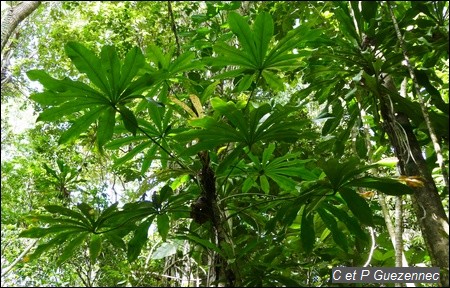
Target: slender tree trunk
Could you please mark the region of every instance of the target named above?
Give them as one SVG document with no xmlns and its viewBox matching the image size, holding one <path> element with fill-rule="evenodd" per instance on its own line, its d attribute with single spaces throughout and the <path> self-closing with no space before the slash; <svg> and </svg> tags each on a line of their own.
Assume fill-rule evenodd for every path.
<svg viewBox="0 0 450 288">
<path fill-rule="evenodd" d="M 38 241 L 38 239 L 34 240 L 24 249 L 24 250 L 9 266 L 3 269 L 2 267 L 1 277 L 3 277 L 9 273 L 15 266 L 15 265 L 21 261 L 24 257 L 34 246 Z"/>
<path fill-rule="evenodd" d="M 449 286 L 449 250 L 448 227 L 448 219 L 446 215 L 435 183 L 425 161 L 422 155 L 421 147 L 416 138 L 409 120 L 406 115 L 394 110 L 388 91 L 384 89 L 379 93 L 380 105 L 380 110 L 384 123 L 384 128 L 394 149 L 394 153 L 398 159 L 398 168 L 400 175 L 407 176 L 420 176 L 423 181 L 423 187 L 415 187 L 415 192 L 412 196 L 414 210 L 419 220 L 419 224 L 432 261 L 432 265 L 441 269 L 441 284 L 444 288 Z M 389 76 L 385 78 L 387 88 L 396 92 L 395 86 Z"/>
<path fill-rule="evenodd" d="M 19 5 L 15 7 L 11 7 L 5 14 L 2 18 L 1 25 L 1 52 L 2 52 L 14 30 L 17 28 L 18 24 L 22 21 L 34 11 L 41 3 L 41 1 L 23 1 Z"/>
<path fill-rule="evenodd" d="M 401 252 L 396 248 L 398 243 L 399 237 L 396 236 L 396 232 L 400 232 L 392 224 L 391 218 L 384 194 L 378 192 L 377 198 L 379 203 L 381 207 L 385 222 L 392 244 L 396 252 L 396 263 L 401 263 L 401 266 L 397 267 L 409 267 L 409 265 L 404 252 L 403 245 L 401 247 Z M 363 125 L 364 129 L 365 141 L 368 152 L 368 159 L 372 160 L 373 152 L 372 145 L 370 141 L 370 136 L 369 132 L 370 128 L 367 122 L 364 122 Z M 358 97 L 358 106 L 360 111 L 360 115 L 361 119 L 365 119 L 366 115 L 365 111 L 360 104 L 360 100 Z M 371 171 L 373 175 L 378 175 L 378 171 L 376 168 L 372 168 Z M 416 287 L 416 283 L 406 283 L 406 287 Z M 368 261 L 364 267 L 367 267 L 370 263 L 370 257 Z M 401 229 L 400 234 L 404 231 Z"/>
<path fill-rule="evenodd" d="M 214 171 L 211 169 L 209 155 L 207 151 L 199 152 L 199 156 L 202 163 L 202 170 L 200 176 L 200 182 L 202 190 L 202 197 L 204 197 L 205 206 L 204 209 L 208 219 L 210 220 L 213 228 L 212 238 L 212 242 L 216 244 L 221 250 L 227 241 L 227 236 L 225 226 L 227 223 L 223 217 L 223 214 L 220 207 L 217 202 L 216 181 Z M 229 266 L 226 258 L 214 252 L 213 260 L 212 258 L 210 262 L 211 264 L 210 270 L 212 270 L 212 277 L 217 286 L 235 287 L 236 278 L 232 268 Z"/>
</svg>

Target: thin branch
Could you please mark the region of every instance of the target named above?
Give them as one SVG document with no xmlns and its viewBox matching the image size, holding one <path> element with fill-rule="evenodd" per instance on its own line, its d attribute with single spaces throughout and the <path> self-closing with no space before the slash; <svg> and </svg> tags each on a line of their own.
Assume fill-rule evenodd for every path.
<svg viewBox="0 0 450 288">
<path fill-rule="evenodd" d="M 37 239 L 32 242 L 31 242 L 29 246 L 27 246 L 24 250 L 11 264 L 11 265 L 2 270 L 1 277 L 3 277 L 12 270 L 18 262 L 22 260 L 25 255 L 29 252 L 38 241 L 38 239 Z"/>
<path fill-rule="evenodd" d="M 174 34 L 175 39 L 177 47 L 177 50 L 176 55 L 179 56 L 180 54 L 180 46 L 178 37 L 177 30 L 175 22 L 172 8 L 171 3 L 170 1 L 166 1 L 168 2 L 168 10 L 171 20 L 171 28 Z"/>
<path fill-rule="evenodd" d="M 376 247 L 376 243 L 374 229 L 372 227 L 368 227 L 371 237 L 371 246 L 367 261 L 366 262 L 363 266 L 363 267 L 367 267 L 369 266 L 372 259 L 373 255 L 374 252 Z"/>
</svg>

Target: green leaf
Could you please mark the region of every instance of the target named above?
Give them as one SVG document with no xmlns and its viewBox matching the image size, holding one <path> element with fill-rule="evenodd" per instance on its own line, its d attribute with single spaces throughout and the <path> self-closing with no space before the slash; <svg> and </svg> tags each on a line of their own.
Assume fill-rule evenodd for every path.
<svg viewBox="0 0 450 288">
<path fill-rule="evenodd" d="M 76 120 L 74 124 L 66 131 L 62 134 L 59 140 L 59 144 L 63 144 L 72 140 L 77 137 L 83 132 L 89 128 L 92 123 L 96 121 L 96 120 L 99 116 L 100 112 L 105 108 L 103 107 L 99 107 L 99 108 L 91 110 L 90 112 L 86 112 L 83 116 Z"/>
<path fill-rule="evenodd" d="M 250 61 L 257 67 L 258 60 L 256 48 L 253 35 L 250 28 L 245 19 L 238 13 L 231 11 L 228 16 L 228 22 L 232 31 L 238 36 L 239 42 L 242 46 L 244 51 L 250 56 L 251 56 Z"/>
<path fill-rule="evenodd" d="M 134 234 L 133 238 L 129 241 L 128 245 L 127 258 L 129 263 L 130 263 L 136 260 L 139 255 L 141 251 L 143 246 L 146 244 L 148 236 L 148 231 L 151 224 L 153 222 L 154 216 L 151 216 L 149 219 L 141 223 L 135 231 Z"/>
<path fill-rule="evenodd" d="M 281 78 L 278 77 L 278 76 L 271 72 L 266 70 L 263 70 L 262 75 L 266 81 L 269 86 L 276 91 L 284 91 L 285 87 L 283 82 Z"/>
<path fill-rule="evenodd" d="M 177 252 L 178 245 L 176 243 L 172 243 L 164 242 L 166 243 L 162 243 L 154 252 L 151 258 L 155 260 L 160 259 L 173 255 Z"/>
<path fill-rule="evenodd" d="M 259 178 L 260 182 L 260 186 L 263 191 L 267 194 L 269 194 L 270 190 L 270 186 L 267 178 L 265 175 L 261 175 Z"/>
<path fill-rule="evenodd" d="M 170 222 L 169 218 L 167 214 L 161 214 L 157 215 L 157 225 L 158 231 L 161 236 L 163 241 L 167 241 L 166 240 L 170 227 Z"/>
<path fill-rule="evenodd" d="M 105 236 L 113 246 L 121 249 L 125 251 L 127 246 L 126 245 L 123 239 L 119 236 L 113 233 L 104 233 Z"/>
<path fill-rule="evenodd" d="M 107 78 L 109 85 L 111 93 L 111 99 L 114 100 L 118 99 L 118 93 L 122 91 L 118 91 L 120 78 L 121 68 L 121 64 L 117 54 L 114 46 L 105 45 L 102 48 L 100 55 L 103 71 Z"/>
<path fill-rule="evenodd" d="M 122 105 L 121 104 L 118 108 L 123 120 L 125 128 L 129 131 L 135 136 L 137 131 L 138 125 L 137 119 L 136 118 L 133 112 L 126 107 Z"/>
<path fill-rule="evenodd" d="M 98 105 L 103 104 L 102 101 L 95 99 L 94 100 L 90 99 L 84 100 L 76 99 L 69 102 L 64 103 L 59 106 L 48 108 L 41 112 L 36 121 L 61 121 L 61 118 L 65 115 L 69 115 Z"/>
<path fill-rule="evenodd" d="M 321 29 L 312 30 L 306 25 L 302 25 L 297 28 L 288 32 L 286 36 L 278 42 L 278 43 L 269 53 L 266 58 L 264 65 L 266 67 L 276 67 L 278 62 L 280 61 L 280 57 L 283 57 L 288 52 L 294 48 L 298 45 L 300 41 L 300 37 L 303 39 L 313 40 L 318 37 L 321 33 Z"/>
<path fill-rule="evenodd" d="M 354 40 L 355 42 L 353 43 L 359 43 L 359 37 L 357 33 L 354 25 L 348 10 L 347 3 L 342 3 L 340 8 L 334 10 L 334 13 L 336 17 L 339 22 L 340 27 L 340 31 L 349 37 L 350 40 Z"/>
<path fill-rule="evenodd" d="M 377 13 L 377 11 L 379 4 L 375 1 L 362 1 L 361 3 L 362 7 L 362 11 L 361 12 L 366 23 L 370 23 L 370 20 L 374 19 Z"/>
<path fill-rule="evenodd" d="M 101 226 L 106 219 L 112 215 L 117 211 L 118 201 L 107 208 L 101 213 L 96 222 L 97 227 L 101 227 Z"/>
<path fill-rule="evenodd" d="M 254 184 L 256 182 L 257 176 L 248 176 L 244 182 L 242 188 L 242 192 L 245 193 L 249 191 L 250 189 Z"/>
<path fill-rule="evenodd" d="M 398 196 L 408 194 L 413 194 L 414 190 L 410 187 L 394 179 L 388 178 L 372 177 L 364 177 L 353 180 L 349 182 L 344 186 L 353 187 L 363 187 L 368 188 L 375 189 L 381 192 L 389 195 Z"/>
<path fill-rule="evenodd" d="M 195 53 L 189 51 L 182 54 L 178 57 L 169 65 L 168 70 L 169 70 L 171 75 L 175 76 L 175 74 L 183 72 L 197 67 L 202 64 L 198 61 L 195 61 Z"/>
<path fill-rule="evenodd" d="M 363 224 L 370 226 L 374 226 L 372 211 L 365 199 L 360 196 L 354 191 L 352 189 L 345 187 L 341 187 L 339 193 L 345 201 L 352 212 L 359 220 Z"/>
<path fill-rule="evenodd" d="M 97 234 L 93 234 L 91 237 L 89 245 L 89 253 L 91 264 L 97 263 L 96 262 L 97 258 L 99 255 L 101 251 L 102 243 L 102 238 L 101 236 Z"/>
<path fill-rule="evenodd" d="M 225 157 L 219 164 L 216 170 L 216 175 L 222 175 L 231 164 L 235 160 L 236 160 L 241 153 L 242 153 L 244 146 L 243 144 L 240 144 L 232 150 L 232 152 Z"/>
<path fill-rule="evenodd" d="M 185 235 L 177 235 L 177 238 L 182 239 L 187 239 L 192 241 L 206 248 L 208 248 L 216 252 L 222 256 L 225 257 L 225 256 L 218 246 L 210 241 L 196 236 L 194 235 L 189 234 Z"/>
<path fill-rule="evenodd" d="M 312 214 L 308 214 L 305 206 L 303 209 L 301 224 L 301 228 L 300 235 L 302 245 L 304 250 L 309 254 L 312 252 L 316 239 L 315 234 L 313 216 Z"/>
<path fill-rule="evenodd" d="M 64 248 L 61 255 L 59 257 L 56 262 L 57 266 L 61 264 L 71 257 L 75 251 L 84 241 L 89 234 L 88 232 L 82 232 L 82 233 L 68 243 Z"/>
<path fill-rule="evenodd" d="M 98 57 L 91 51 L 79 43 L 75 42 L 68 42 L 65 47 L 66 53 L 81 73 L 85 73 L 92 82 L 95 85 L 99 88 L 105 93 L 111 97 L 111 92 L 109 88 L 106 76 L 102 70 L 102 63 Z"/>
<path fill-rule="evenodd" d="M 321 205 L 323 207 L 331 213 L 335 217 L 341 221 L 347 226 L 348 230 L 360 240 L 364 241 L 368 243 L 369 239 L 368 235 L 364 231 L 361 227 L 356 218 L 352 217 L 350 217 L 347 213 L 347 212 L 340 208 L 334 206 L 327 203 L 322 202 Z"/>
<path fill-rule="evenodd" d="M 81 226 L 81 225 L 85 225 L 76 220 L 67 218 L 58 218 L 48 215 L 28 215 L 24 217 L 33 222 L 37 221 L 42 222 L 48 224 L 57 224 L 55 223 L 64 224 L 69 224 Z"/>
<path fill-rule="evenodd" d="M 121 93 L 131 82 L 136 75 L 139 69 L 143 67 L 145 63 L 145 59 L 140 49 L 134 46 L 127 54 L 125 57 L 124 63 L 122 67 L 119 84 L 118 85 L 118 93 Z"/>
<path fill-rule="evenodd" d="M 272 17 L 269 13 L 266 12 L 259 14 L 256 18 L 253 26 L 255 43 L 257 52 L 258 64 L 261 67 L 264 59 L 266 55 L 270 41 L 273 35 L 274 30 Z"/>
<path fill-rule="evenodd" d="M 33 101 L 45 106 L 57 106 L 69 101 L 73 101 L 78 100 L 75 102 L 81 102 L 78 104 L 86 104 L 87 107 L 90 107 L 90 104 L 105 104 L 110 103 L 106 99 L 100 96 L 94 95 L 83 95 L 79 93 L 81 92 L 75 91 L 69 91 L 57 93 L 53 91 L 47 90 L 45 92 L 32 94 L 30 97 Z"/>
<path fill-rule="evenodd" d="M 347 239 L 344 233 L 338 229 L 336 220 L 327 211 L 322 208 L 318 208 L 316 211 L 318 212 L 323 221 L 327 228 L 331 231 L 334 242 L 345 251 L 347 252 L 348 250 L 348 244 Z"/>
<path fill-rule="evenodd" d="M 280 187 L 281 188 L 286 191 L 293 191 L 295 190 L 296 182 L 289 177 L 284 176 L 276 173 L 266 173 L 266 175 L 277 183 Z"/>
<path fill-rule="evenodd" d="M 262 159 L 261 163 L 264 168 L 269 162 L 271 156 L 272 156 L 275 149 L 275 145 L 276 144 L 272 143 L 263 151 Z"/>
<path fill-rule="evenodd" d="M 45 88 L 54 92 L 58 92 L 62 93 L 67 92 L 75 92 L 73 95 L 77 97 L 84 98 L 94 98 L 92 99 L 102 98 L 106 100 L 105 96 L 97 91 L 86 84 L 78 81 L 74 81 L 68 78 L 64 78 L 63 80 L 58 80 L 48 75 L 45 71 L 41 70 L 31 70 L 27 72 L 27 76 L 32 80 L 36 80 L 40 82 Z"/>
<path fill-rule="evenodd" d="M 83 223 L 87 225 L 88 228 L 90 223 L 87 218 L 86 218 L 81 214 L 72 210 L 61 206 L 55 205 L 47 205 L 43 207 L 49 212 L 53 214 L 58 214 L 70 217 L 76 219 L 81 220 L 81 223 Z"/>
<path fill-rule="evenodd" d="M 150 147 L 145 154 L 143 162 L 142 161 L 141 174 L 144 175 L 146 171 L 147 172 L 150 167 L 152 163 L 155 158 L 155 155 L 157 151 L 158 147 L 155 145 L 154 145 Z"/>
<path fill-rule="evenodd" d="M 254 74 L 250 74 L 252 75 L 244 75 L 240 81 L 236 91 L 238 92 L 247 90 L 253 82 Z"/>
<path fill-rule="evenodd" d="M 124 163 L 130 160 L 139 153 L 143 151 L 146 148 L 152 145 L 152 143 L 150 143 L 147 141 L 137 145 L 130 151 L 125 155 L 114 162 L 114 166 L 112 167 L 118 167 Z"/>
<path fill-rule="evenodd" d="M 32 261 L 37 258 L 45 252 L 53 247 L 57 247 L 61 245 L 66 241 L 67 241 L 73 232 L 71 230 L 70 232 L 60 233 L 55 237 L 51 240 L 45 243 L 38 245 L 34 252 L 29 256 L 29 260 Z"/>
<path fill-rule="evenodd" d="M 35 227 L 29 228 L 30 229 L 24 231 L 19 234 L 19 237 L 28 238 L 41 238 L 47 235 L 61 232 L 69 230 L 73 233 L 75 233 L 78 231 L 85 231 L 86 227 L 64 224 L 60 224 L 62 225 L 54 225 L 48 228 Z"/>
<path fill-rule="evenodd" d="M 84 202 L 82 203 L 77 204 L 77 207 L 84 215 L 90 222 L 92 225 L 93 227 L 95 223 L 95 211 L 91 206 Z"/>
<path fill-rule="evenodd" d="M 168 200 L 170 196 L 172 196 L 174 192 L 173 191 L 170 185 L 165 185 L 165 186 L 161 188 L 160 193 L 160 201 L 163 202 Z"/>
<path fill-rule="evenodd" d="M 115 116 L 116 112 L 114 108 L 115 107 L 108 107 L 107 109 L 101 112 L 101 115 L 99 119 L 97 130 L 97 143 L 99 148 L 102 149 L 103 145 L 111 139 L 113 135 L 115 123 Z"/>
</svg>

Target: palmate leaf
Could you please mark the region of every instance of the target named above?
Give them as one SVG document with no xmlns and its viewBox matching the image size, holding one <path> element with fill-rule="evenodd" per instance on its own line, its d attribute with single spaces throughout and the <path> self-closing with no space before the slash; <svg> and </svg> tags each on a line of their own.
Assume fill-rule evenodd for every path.
<svg viewBox="0 0 450 288">
<path fill-rule="evenodd" d="M 245 69 L 252 69 L 252 71 L 257 70 L 257 64 L 251 59 L 249 55 L 240 50 L 230 46 L 224 43 L 218 43 L 213 46 L 216 52 L 222 56 L 205 60 L 209 65 L 218 66 L 235 65 L 243 67 Z M 220 78 L 233 77 L 233 75 L 221 74 Z M 232 71 L 228 71 L 228 73 L 232 73 L 233 69 Z"/>
<path fill-rule="evenodd" d="M 223 162 L 219 163 L 216 173 L 221 174 L 237 159 L 243 147 L 251 147 L 256 143 L 262 141 L 266 143 L 277 141 L 283 141 L 290 142 L 298 140 L 301 136 L 304 130 L 304 126 L 309 120 L 300 120 L 290 114 L 298 110 L 294 107 L 277 105 L 274 109 L 268 104 L 263 104 L 257 108 L 251 108 L 249 114 L 244 114 L 241 105 L 230 101 L 226 102 L 218 98 L 214 98 L 210 101 L 213 107 L 219 115 L 224 116 L 227 122 L 211 117 L 207 116 L 189 121 L 190 125 L 201 129 L 192 129 L 178 133 L 173 138 L 181 142 L 186 141 L 197 140 L 196 144 L 189 147 L 180 153 L 184 155 L 192 155 L 203 150 L 213 149 L 219 146 L 224 146 L 230 143 L 236 143 L 238 149 L 226 156 Z M 285 184 L 292 189 L 294 181 L 286 179 L 283 175 L 276 175 L 273 173 L 267 176 L 272 177 Z M 299 170 L 296 172 L 303 172 Z"/>
<path fill-rule="evenodd" d="M 45 252 L 52 248 L 57 247 L 62 244 L 70 238 L 71 234 L 73 234 L 73 232 L 65 232 L 63 233 L 59 233 L 57 236 L 45 243 L 38 245 L 34 252 L 29 257 L 29 261 L 32 261 L 36 259 Z"/>
<path fill-rule="evenodd" d="M 111 149 L 117 149 L 120 147 L 134 143 L 134 147 L 126 154 L 119 159 L 115 160 L 114 167 L 119 166 L 132 159 L 137 155 L 141 153 L 145 153 L 144 160 L 141 171 L 146 172 L 154 159 L 167 157 L 167 153 L 163 150 L 151 140 L 149 139 L 147 135 L 151 137 L 156 141 L 164 148 L 169 151 L 170 133 L 171 128 L 170 121 L 172 121 L 173 110 L 163 107 L 157 107 L 155 103 L 150 102 L 148 103 L 149 109 L 148 109 L 152 122 L 147 121 L 143 119 L 139 119 L 138 122 L 140 129 L 148 135 L 142 134 L 134 136 L 124 137 L 115 139 L 106 144 L 104 148 Z"/>
<path fill-rule="evenodd" d="M 274 31 L 274 25 L 272 17 L 266 12 L 259 14 L 256 18 L 252 28 L 248 24 L 244 17 L 234 12 L 229 12 L 228 22 L 232 31 L 237 37 L 242 49 L 238 49 L 221 42 L 215 44 L 213 48 L 219 56 L 214 58 L 210 58 L 205 60 L 207 64 L 220 67 L 230 65 L 239 66 L 240 68 L 223 73 L 216 76 L 218 78 L 234 77 L 240 74 L 236 72 L 246 72 L 238 87 L 237 91 L 243 91 L 249 88 L 254 80 L 259 81 L 259 76 L 263 76 L 269 86 L 276 90 L 284 90 L 284 86 L 281 79 L 274 72 L 284 70 L 289 70 L 298 67 L 297 58 L 309 55 L 309 51 L 305 50 L 300 53 L 293 54 L 292 51 L 303 41 L 302 34 L 308 34 L 304 41 L 310 41 L 314 40 L 314 35 L 318 36 L 321 33 L 311 34 L 308 28 L 299 28 L 290 33 L 277 44 L 274 48 L 269 51 L 269 47 Z"/>
<path fill-rule="evenodd" d="M 136 118 L 133 112 L 125 106 L 123 105 L 118 105 L 118 110 L 122 117 L 125 128 L 129 131 L 135 136 L 137 131 L 138 125 L 137 119 Z"/>
<path fill-rule="evenodd" d="M 90 107 L 96 108 L 100 105 L 106 104 L 100 99 L 74 99 L 74 100 L 61 104 L 61 105 L 49 108 L 40 113 L 36 121 L 60 121 L 63 116 L 68 115 L 87 109 L 92 108 Z"/>
<path fill-rule="evenodd" d="M 245 147 L 246 154 L 252 162 L 250 165 L 241 166 L 240 169 L 246 171 L 249 176 L 244 182 L 243 187 L 243 193 L 247 192 L 256 182 L 259 178 L 260 187 L 265 193 L 269 193 L 270 186 L 267 178 L 272 179 L 282 189 L 286 191 L 293 191 L 298 183 L 299 180 L 316 180 L 318 177 L 303 165 L 306 163 L 312 161 L 312 159 L 303 160 L 297 159 L 299 153 L 289 153 L 281 157 L 277 157 L 271 160 L 269 159 L 275 150 L 275 144 L 271 143 L 263 152 L 262 159 L 254 155 Z"/>
<path fill-rule="evenodd" d="M 93 228 L 95 229 L 96 223 L 95 225 L 96 220 L 95 210 L 88 204 L 83 202 L 78 204 L 77 203 L 77 207 L 82 213 L 90 222 Z"/>
<path fill-rule="evenodd" d="M 144 98 L 140 93 L 154 83 L 155 76 L 145 74 L 136 81 L 132 82 L 138 71 L 145 63 L 143 55 L 138 48 L 131 49 L 125 57 L 123 66 L 117 54 L 114 46 L 103 46 L 99 57 L 80 43 L 70 42 L 65 45 L 65 52 L 80 72 L 86 74 L 92 84 L 100 90 L 93 89 L 88 85 L 81 82 L 68 79 L 58 80 L 51 77 L 43 71 L 37 70 L 32 70 L 27 73 L 30 79 L 40 81 L 47 90 L 42 93 L 33 94 L 30 98 L 43 105 L 52 107 L 46 108 L 39 116 L 37 121 L 53 121 L 62 120 L 62 116 L 70 115 L 75 113 L 84 111 L 84 115 L 77 119 L 69 129 L 62 134 L 59 140 L 60 144 L 73 140 L 90 127 L 92 123 L 98 121 L 97 144 L 100 148 L 112 138 L 114 131 L 116 111 L 121 114 L 126 128 L 135 136 L 137 128 L 137 122 L 132 112 L 124 105 L 128 101 L 135 98 Z"/>
<path fill-rule="evenodd" d="M 202 239 L 202 238 L 197 236 L 193 233 L 190 234 L 182 235 L 181 234 L 176 236 L 177 239 L 184 239 L 189 240 L 204 247 L 212 250 L 216 252 L 222 256 L 225 257 L 224 253 L 217 245 L 206 239 Z"/>
<path fill-rule="evenodd" d="M 62 247 L 62 252 L 57 260 L 58 264 L 62 263 L 71 257 L 80 246 L 89 238 L 88 243 L 91 261 L 94 263 L 100 253 L 103 241 L 107 240 L 116 246 L 124 249 L 127 247 L 122 239 L 131 231 L 136 230 L 135 235 L 129 243 L 129 257 L 133 258 L 139 255 L 140 250 L 145 243 L 146 238 L 142 241 L 143 237 L 147 235 L 149 225 L 155 217 L 152 203 L 147 201 L 132 203 L 127 204 L 120 210 L 117 209 L 117 202 L 103 211 L 97 219 L 96 214 L 94 209 L 86 203 L 81 203 L 76 206 L 82 213 L 60 206 L 54 205 L 45 206 L 46 210 L 55 215 L 51 216 L 43 215 L 32 216 L 28 217 L 33 221 L 39 221 L 47 223 L 51 225 L 50 227 L 33 227 L 20 233 L 20 237 L 35 238 L 52 237 L 52 239 L 38 246 L 35 252 L 30 257 L 30 259 L 35 259 L 48 250 L 57 247 Z M 135 223 L 141 221 L 147 218 L 138 228 Z M 164 193 L 168 195 L 167 188 Z M 64 242 L 69 242 L 63 246 Z"/>
<path fill-rule="evenodd" d="M 105 95 L 92 88 L 88 85 L 84 83 L 78 81 L 74 81 L 68 78 L 62 80 L 58 80 L 48 75 L 45 71 L 41 70 L 31 70 L 26 73 L 30 80 L 38 81 L 47 89 L 46 93 L 50 91 L 57 93 L 52 97 L 56 99 L 56 95 L 60 95 L 64 96 L 63 92 L 72 92 L 71 96 L 75 98 L 85 98 L 96 99 L 103 98 L 108 99 Z M 41 97 L 35 96 L 33 96 L 37 94 L 34 94 L 29 97 L 34 100 L 34 97 L 39 98 L 35 100 L 37 101 L 37 102 L 46 105 L 40 102 L 38 100 L 45 101 L 45 97 L 43 94 Z M 60 103 L 67 101 L 62 96 L 63 101 L 57 101 Z M 38 93 L 39 96 L 41 93 Z"/>
</svg>

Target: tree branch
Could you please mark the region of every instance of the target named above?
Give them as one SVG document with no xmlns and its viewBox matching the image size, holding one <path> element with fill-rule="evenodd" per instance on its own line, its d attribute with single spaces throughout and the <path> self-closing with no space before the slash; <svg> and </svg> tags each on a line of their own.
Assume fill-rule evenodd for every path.
<svg viewBox="0 0 450 288">
<path fill-rule="evenodd" d="M 171 20 L 171 28 L 174 34 L 177 47 L 177 50 L 176 55 L 179 56 L 180 54 L 180 46 L 178 37 L 177 32 L 177 30 L 175 22 L 172 8 L 171 3 L 170 1 L 166 1 L 168 2 L 168 10 Z"/>
<path fill-rule="evenodd" d="M 11 265 L 2 270 L 1 277 L 3 277 L 12 270 L 17 263 L 23 259 L 23 258 L 32 248 L 38 241 L 38 239 L 36 239 L 28 246 L 24 249 L 24 250 L 11 264 Z"/>
</svg>

